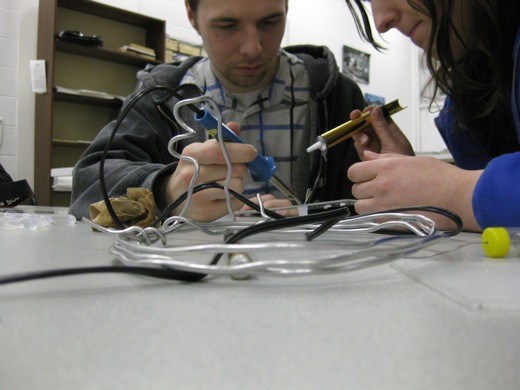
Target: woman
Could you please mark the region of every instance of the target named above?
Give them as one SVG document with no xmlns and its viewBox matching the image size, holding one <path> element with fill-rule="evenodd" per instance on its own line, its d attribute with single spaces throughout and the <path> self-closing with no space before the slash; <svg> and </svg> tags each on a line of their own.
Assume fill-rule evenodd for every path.
<svg viewBox="0 0 520 390">
<path fill-rule="evenodd" d="M 455 165 L 426 157 L 412 157 L 414 153 L 405 136 L 390 118 L 385 119 L 377 107 L 372 114 L 372 128 L 355 136 L 356 147 L 363 161 L 348 169 L 348 177 L 354 182 L 353 193 L 357 199 L 356 212 L 363 213 L 402 206 L 429 205 L 447 208 L 461 215 L 466 230 L 479 231 L 489 226 L 520 226 L 520 14 L 520 1 L 514 0 L 370 0 L 374 24 L 379 33 L 384 33 L 395 27 L 423 50 L 436 92 L 441 89 L 448 97 L 441 112 L 435 122 L 455 161 Z M 363 38 L 377 48 L 381 48 L 373 36 L 367 15 L 360 0 L 346 0 Z M 358 111 L 352 113 L 351 117 L 360 116 Z"/>
</svg>

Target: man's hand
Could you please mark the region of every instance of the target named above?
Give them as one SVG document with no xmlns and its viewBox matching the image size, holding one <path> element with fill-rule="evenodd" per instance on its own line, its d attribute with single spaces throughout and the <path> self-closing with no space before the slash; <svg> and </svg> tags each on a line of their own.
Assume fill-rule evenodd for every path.
<svg viewBox="0 0 520 390">
<path fill-rule="evenodd" d="M 223 185 L 225 181 L 228 171 L 224 155 L 217 140 L 212 139 L 202 143 L 193 143 L 184 148 L 182 155 L 194 158 L 200 166 L 199 174 L 195 185 L 207 182 L 215 182 Z M 225 192 L 220 189 L 207 189 L 194 194 L 189 208 L 184 216 L 193 220 L 207 222 L 220 218 L 228 213 Z M 226 149 L 232 165 L 232 178 L 229 184 L 229 188 L 239 193 L 243 193 L 244 185 L 244 180 L 247 174 L 247 164 L 256 158 L 257 152 L 253 145 L 236 143 L 226 143 Z M 169 178 L 164 188 L 164 198 L 167 204 L 171 204 L 188 190 L 189 185 L 195 173 L 195 166 L 189 161 L 180 160 L 176 170 Z M 231 203 L 233 210 L 238 210 L 243 204 L 239 200 L 232 198 Z M 236 123 L 231 123 L 227 126 L 238 135 L 240 129 Z M 173 211 L 173 215 L 178 215 L 184 207 L 184 203 Z"/>
<path fill-rule="evenodd" d="M 286 199 L 279 199 L 275 198 L 273 194 L 266 194 L 261 196 L 261 200 L 264 208 L 269 209 L 275 208 L 292 206 L 293 205 L 290 200 Z M 286 217 L 293 216 L 298 216 L 298 212 L 297 208 L 290 208 L 292 209 L 276 210 L 274 211 L 281 215 Z M 241 211 L 246 211 L 253 210 L 249 206 L 245 205 L 241 209 Z M 257 205 L 259 203 L 257 197 L 248 199 Z"/>
</svg>

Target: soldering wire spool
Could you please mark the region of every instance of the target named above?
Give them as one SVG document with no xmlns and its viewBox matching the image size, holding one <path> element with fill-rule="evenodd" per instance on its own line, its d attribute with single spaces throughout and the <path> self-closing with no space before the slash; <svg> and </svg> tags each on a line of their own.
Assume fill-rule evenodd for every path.
<svg viewBox="0 0 520 390">
<path fill-rule="evenodd" d="M 492 227 L 490 228 L 486 228 L 482 234 L 482 248 L 486 256 L 492 258 L 500 258 L 504 257 L 508 254 L 511 244 L 509 234 L 505 228 L 501 227 Z"/>
</svg>

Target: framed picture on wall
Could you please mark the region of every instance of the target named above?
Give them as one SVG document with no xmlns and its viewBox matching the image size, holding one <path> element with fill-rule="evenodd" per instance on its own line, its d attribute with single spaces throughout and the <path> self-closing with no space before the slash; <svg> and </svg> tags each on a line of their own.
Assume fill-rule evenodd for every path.
<svg viewBox="0 0 520 390">
<path fill-rule="evenodd" d="M 384 97 L 368 93 L 365 93 L 365 100 L 368 105 L 370 105 L 381 106 L 385 104 L 385 99 Z"/>
<path fill-rule="evenodd" d="M 363 52 L 347 46 L 343 46 L 342 71 L 344 73 L 355 81 L 360 83 L 367 84 L 369 83 L 370 64 L 370 54 Z"/>
</svg>

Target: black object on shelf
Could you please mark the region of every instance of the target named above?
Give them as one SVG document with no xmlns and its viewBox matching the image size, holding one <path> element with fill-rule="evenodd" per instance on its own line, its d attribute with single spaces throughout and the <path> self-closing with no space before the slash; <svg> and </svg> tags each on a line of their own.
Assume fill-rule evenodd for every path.
<svg viewBox="0 0 520 390">
<path fill-rule="evenodd" d="M 66 30 L 68 31 L 60 31 L 56 34 L 56 38 L 61 41 L 79 44 L 91 47 L 103 47 L 103 41 L 101 37 L 95 35 L 89 36 L 85 35 L 79 31 L 72 31 Z"/>
</svg>

